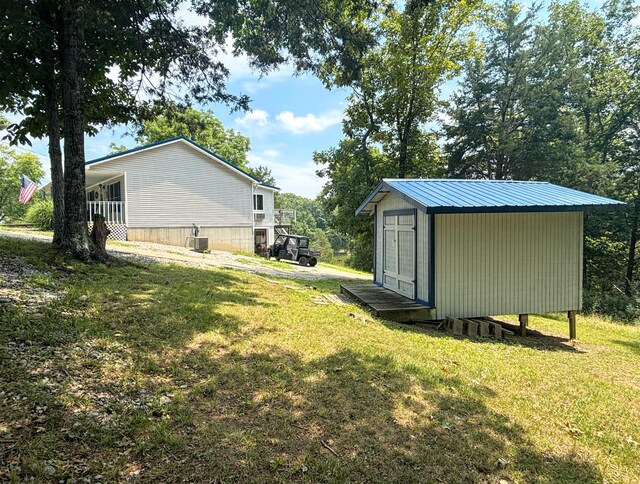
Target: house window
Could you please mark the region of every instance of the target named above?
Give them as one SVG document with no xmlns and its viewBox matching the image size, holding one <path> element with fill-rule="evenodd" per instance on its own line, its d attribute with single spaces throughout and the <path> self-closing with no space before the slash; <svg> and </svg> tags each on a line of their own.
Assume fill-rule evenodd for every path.
<svg viewBox="0 0 640 484">
<path fill-rule="evenodd" d="M 121 198 L 121 183 L 120 181 L 107 185 L 107 200 L 110 201 L 122 201 Z"/>
<path fill-rule="evenodd" d="M 260 194 L 254 194 L 253 196 L 254 210 L 259 211 L 263 211 L 264 209 L 264 195 Z"/>
</svg>

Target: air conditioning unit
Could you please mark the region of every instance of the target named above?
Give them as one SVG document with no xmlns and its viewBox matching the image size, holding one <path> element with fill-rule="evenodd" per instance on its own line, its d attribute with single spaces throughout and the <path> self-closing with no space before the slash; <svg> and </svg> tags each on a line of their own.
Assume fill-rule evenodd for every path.
<svg viewBox="0 0 640 484">
<path fill-rule="evenodd" d="M 254 220 L 258 221 L 262 221 L 265 220 L 266 216 L 266 214 L 264 213 L 254 213 Z"/>
<path fill-rule="evenodd" d="M 193 240 L 193 246 L 195 251 L 200 251 L 200 252 L 208 249 L 208 237 L 194 237 Z"/>
</svg>

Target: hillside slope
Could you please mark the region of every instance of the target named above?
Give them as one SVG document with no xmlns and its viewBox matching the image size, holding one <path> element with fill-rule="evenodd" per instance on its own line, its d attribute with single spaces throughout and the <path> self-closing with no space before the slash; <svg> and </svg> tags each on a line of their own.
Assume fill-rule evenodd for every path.
<svg viewBox="0 0 640 484">
<path fill-rule="evenodd" d="M 567 323 L 563 318 L 531 317 L 530 326 L 541 334 L 504 342 L 458 338 L 417 325 L 402 325 L 372 318 L 356 306 L 327 304 L 319 295 L 337 291 L 338 282 L 280 280 L 237 271 L 154 264 L 85 267 L 57 260 L 45 243 L 0 239 L 0 479 L 41 480 L 79 479 L 183 481 L 271 481 L 574 482 L 637 482 L 640 478 L 640 329 L 584 317 L 578 319 L 578 342 L 566 343 Z"/>
</svg>

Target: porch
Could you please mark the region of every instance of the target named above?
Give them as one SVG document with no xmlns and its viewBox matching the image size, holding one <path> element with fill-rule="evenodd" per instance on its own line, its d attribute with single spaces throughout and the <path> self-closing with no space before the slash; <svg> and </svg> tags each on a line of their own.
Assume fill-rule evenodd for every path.
<svg viewBox="0 0 640 484">
<path fill-rule="evenodd" d="M 86 174 L 86 219 L 91 231 L 96 215 L 103 215 L 107 226 L 110 231 L 108 239 L 117 240 L 127 240 L 127 220 L 125 174 L 117 172 L 94 172 L 88 171 Z"/>
<path fill-rule="evenodd" d="M 374 315 L 391 320 L 403 322 L 416 322 L 432 320 L 436 318 L 435 308 L 427 307 L 397 293 L 390 290 L 374 284 L 359 284 L 355 285 L 341 285 L 341 293 L 347 295 L 371 309 Z"/>
</svg>

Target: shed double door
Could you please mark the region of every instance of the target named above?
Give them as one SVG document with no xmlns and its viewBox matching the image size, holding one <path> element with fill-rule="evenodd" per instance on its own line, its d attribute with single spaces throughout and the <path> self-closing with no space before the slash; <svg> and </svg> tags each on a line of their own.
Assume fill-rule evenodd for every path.
<svg viewBox="0 0 640 484">
<path fill-rule="evenodd" d="M 384 249 L 383 280 L 383 287 L 415 300 L 415 288 L 416 252 L 415 248 L 416 238 L 416 216 L 414 210 L 383 212 L 384 227 L 383 240 Z"/>
</svg>

